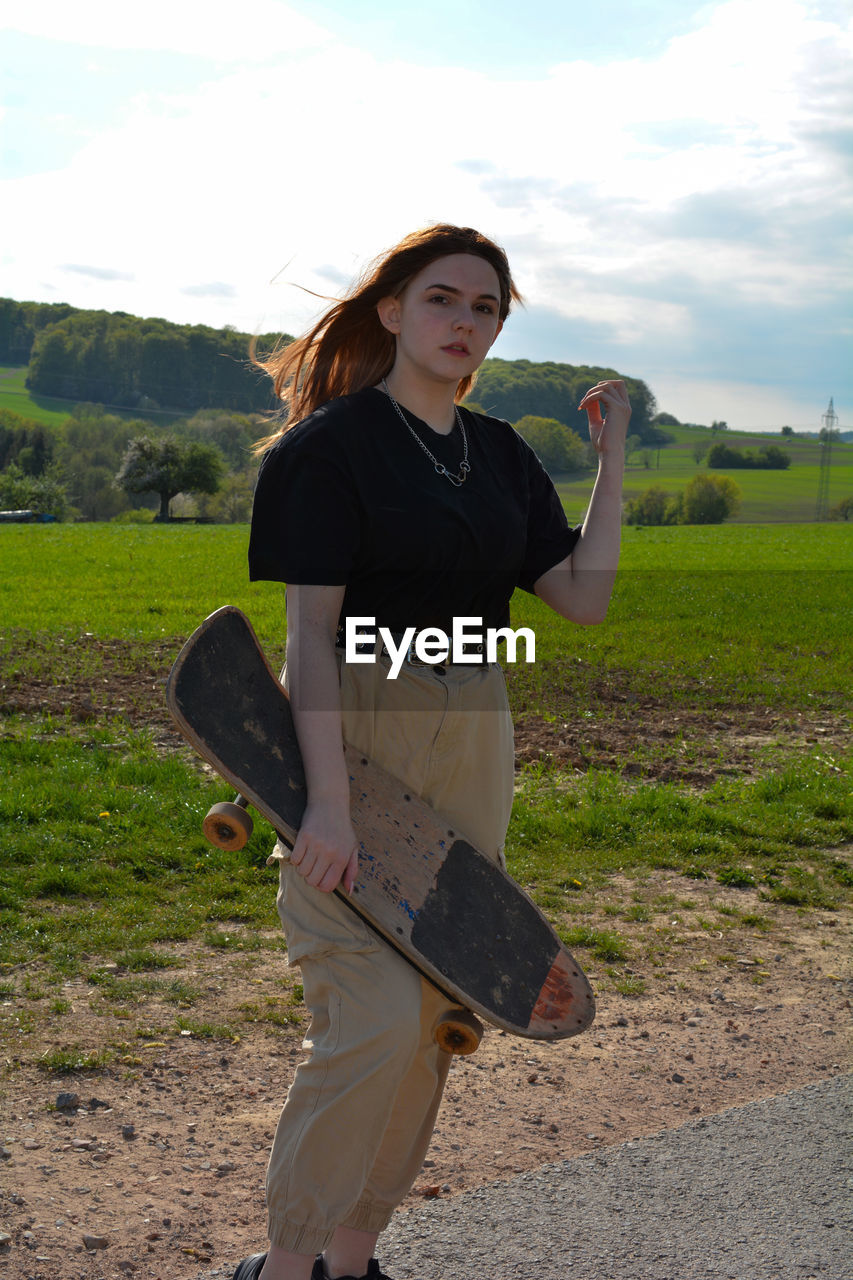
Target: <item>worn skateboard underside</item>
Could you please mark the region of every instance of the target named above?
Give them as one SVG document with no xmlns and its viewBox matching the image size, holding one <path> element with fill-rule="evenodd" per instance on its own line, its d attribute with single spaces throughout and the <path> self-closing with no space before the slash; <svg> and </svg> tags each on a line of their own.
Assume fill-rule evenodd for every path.
<svg viewBox="0 0 853 1280">
<path fill-rule="evenodd" d="M 345 756 L 351 780 L 351 816 L 359 843 L 359 872 L 351 899 L 341 892 L 339 896 L 446 994 L 504 1029 L 532 1038 L 557 1039 L 583 1032 L 594 1016 L 594 1000 L 585 976 L 537 907 L 501 868 L 484 856 L 396 778 L 348 746 Z M 304 773 L 287 695 L 266 660 L 247 618 L 236 608 L 226 607 L 211 615 L 187 642 L 175 663 L 167 685 L 167 702 L 180 730 L 198 752 L 292 843 L 300 826 L 306 802 Z"/>
</svg>

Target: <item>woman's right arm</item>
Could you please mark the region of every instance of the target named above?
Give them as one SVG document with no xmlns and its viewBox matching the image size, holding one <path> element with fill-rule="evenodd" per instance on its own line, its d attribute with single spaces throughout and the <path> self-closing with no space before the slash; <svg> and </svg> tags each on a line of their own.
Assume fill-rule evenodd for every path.
<svg viewBox="0 0 853 1280">
<path fill-rule="evenodd" d="M 329 893 L 340 884 L 350 893 L 358 870 L 357 844 L 350 818 L 349 778 L 343 753 L 339 671 L 335 651 L 336 631 L 345 588 L 336 586 L 289 585 L 287 589 L 287 671 L 292 710 L 305 771 L 308 797 L 304 818 L 289 861 L 310 885 Z"/>
</svg>

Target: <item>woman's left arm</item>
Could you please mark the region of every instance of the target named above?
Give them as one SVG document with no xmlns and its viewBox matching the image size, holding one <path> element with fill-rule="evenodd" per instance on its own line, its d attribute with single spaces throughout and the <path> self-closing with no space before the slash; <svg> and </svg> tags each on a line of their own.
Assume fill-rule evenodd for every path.
<svg viewBox="0 0 853 1280">
<path fill-rule="evenodd" d="M 534 592 L 555 611 L 570 620 L 587 625 L 602 622 L 605 618 L 617 570 L 620 548 L 625 445 L 631 409 L 624 381 L 608 380 L 597 384 L 586 393 L 578 407 L 587 411 L 591 442 L 598 456 L 598 473 L 580 537 L 571 554 L 540 577 L 534 584 Z"/>
</svg>

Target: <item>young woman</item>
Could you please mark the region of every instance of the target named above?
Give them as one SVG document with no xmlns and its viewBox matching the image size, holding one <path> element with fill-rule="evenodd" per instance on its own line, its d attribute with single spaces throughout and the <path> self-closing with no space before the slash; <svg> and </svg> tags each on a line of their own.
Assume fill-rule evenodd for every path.
<svg viewBox="0 0 853 1280">
<path fill-rule="evenodd" d="M 619 553 L 622 474 L 630 406 L 622 381 L 601 381 L 582 398 L 600 466 L 583 527 L 570 529 L 552 484 L 535 455 L 507 423 L 459 407 L 518 295 L 503 251 L 477 231 L 441 224 L 411 235 L 381 258 L 347 298 L 331 308 L 306 336 L 263 362 L 288 410 L 284 425 L 258 447 L 264 452 L 255 498 L 249 556 L 251 578 L 286 582 L 288 687 L 306 772 L 309 802 L 293 852 L 278 844 L 273 856 L 280 862 L 279 908 L 291 963 L 300 964 L 311 1026 L 275 1135 L 267 1176 L 269 1250 L 239 1264 L 233 1280 L 385 1280 L 373 1255 L 376 1239 L 418 1174 L 430 1140 L 450 1060 L 431 1034 L 446 1001 L 330 892 L 339 885 L 350 891 L 359 867 L 341 742 L 347 741 L 410 785 L 486 853 L 500 862 L 513 798 L 512 732 L 502 668 L 486 661 L 425 663 L 412 653 L 392 679 L 391 657 L 378 644 L 371 662 L 345 662 L 343 642 L 346 618 L 371 618 L 398 638 L 410 627 L 452 631 L 454 617 L 480 618 L 484 629 L 508 624 L 510 595 L 520 585 L 574 623 L 600 623 L 607 609 Z"/>
</svg>

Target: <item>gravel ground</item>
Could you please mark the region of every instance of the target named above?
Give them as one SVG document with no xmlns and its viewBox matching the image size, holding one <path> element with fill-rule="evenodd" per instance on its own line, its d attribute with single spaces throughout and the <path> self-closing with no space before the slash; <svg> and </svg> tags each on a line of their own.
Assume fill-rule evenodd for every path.
<svg viewBox="0 0 853 1280">
<path fill-rule="evenodd" d="M 556 1164 L 399 1215 L 382 1241 L 381 1261 L 395 1280 L 443 1280 L 451 1275 L 534 1280 L 780 1280 L 849 1280 L 853 1274 L 853 1152 L 850 1142 L 853 1091 L 849 1077 L 838 1078 L 727 1111 L 654 1136 Z"/>
<path fill-rule="evenodd" d="M 541 1169 L 399 1214 L 381 1241 L 381 1263 L 396 1280 L 448 1280 L 456 1276 L 492 1280 L 721 1280 L 852 1280 L 853 1263 L 853 1147 L 850 1142 L 853 1096 L 850 1077 L 843 1076 L 692 1122 L 675 1129 Z M 231 1267 L 206 1271 L 198 1280 L 231 1280 Z"/>
</svg>

